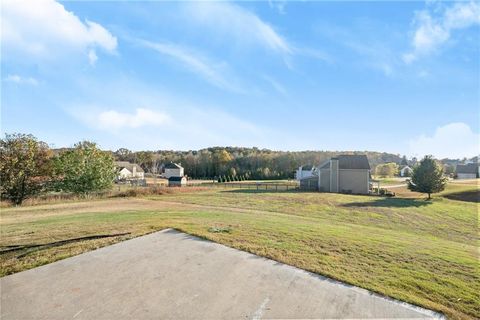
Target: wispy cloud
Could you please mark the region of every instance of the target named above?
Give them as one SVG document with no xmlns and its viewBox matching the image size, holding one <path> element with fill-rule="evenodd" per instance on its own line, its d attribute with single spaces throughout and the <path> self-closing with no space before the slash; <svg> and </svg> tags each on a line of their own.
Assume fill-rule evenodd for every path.
<svg viewBox="0 0 480 320">
<path fill-rule="evenodd" d="M 456 3 L 449 7 L 440 11 L 440 14 L 427 10 L 423 10 L 416 13 L 413 23 L 415 27 L 412 38 L 412 50 L 402 56 L 405 63 L 411 63 L 422 56 L 425 56 L 434 52 L 450 39 L 453 31 L 460 29 L 465 29 L 480 24 L 480 3 L 472 1 L 465 3 Z"/>
<path fill-rule="evenodd" d="M 85 105 L 76 108 L 70 113 L 74 116 L 90 127 L 98 129 L 103 131 L 116 132 L 120 130 L 124 130 L 139 129 L 143 127 L 162 127 L 170 124 L 172 120 L 171 116 L 165 112 L 163 112 L 147 108 L 137 108 L 132 112 L 119 111 L 111 108 L 102 108 Z"/>
<path fill-rule="evenodd" d="M 282 15 L 286 14 L 285 8 L 287 4 L 287 1 L 281 0 L 268 0 L 268 1 L 270 8 L 277 10 L 278 13 Z"/>
<path fill-rule="evenodd" d="M 142 108 L 137 108 L 133 114 L 128 113 L 124 113 L 113 110 L 105 111 L 98 114 L 98 125 L 102 128 L 112 129 L 131 128 L 137 128 L 145 126 L 158 126 L 163 125 L 167 123 L 171 120 L 170 116 L 165 113 L 160 112 Z"/>
<path fill-rule="evenodd" d="M 67 11 L 63 5 L 53 0 L 40 0 L 36 1 L 20 0 L 3 0 L 2 5 L 2 45 L 7 56 L 11 58 L 18 54 L 25 55 L 32 59 L 46 59 L 53 60 L 66 51 L 78 51 L 86 55 L 92 63 L 96 48 L 100 48 L 106 52 L 113 53 L 117 47 L 117 39 L 100 24 L 87 20 L 83 23 L 74 13 Z"/>
<path fill-rule="evenodd" d="M 288 93 L 285 87 L 272 77 L 265 75 L 263 75 L 262 78 L 270 84 L 276 91 L 284 96 L 288 96 Z"/>
<path fill-rule="evenodd" d="M 154 42 L 145 40 L 137 39 L 137 42 L 144 46 L 152 49 L 163 55 L 169 56 L 182 64 L 182 66 L 189 71 L 198 75 L 217 87 L 231 91 L 238 92 L 244 92 L 240 87 L 224 77 L 225 74 L 228 74 L 228 64 L 224 62 L 213 62 L 209 59 L 202 57 L 202 55 L 189 48 L 170 43 L 162 42 Z"/>
<path fill-rule="evenodd" d="M 3 79 L 6 82 L 14 83 L 19 84 L 24 84 L 33 85 L 35 86 L 39 84 L 38 80 L 32 77 L 23 77 L 15 74 L 11 74 L 9 75 Z"/>
<path fill-rule="evenodd" d="M 363 63 L 369 67 L 380 71 L 386 76 L 390 76 L 394 75 L 398 61 L 398 59 L 393 52 L 392 49 L 382 43 L 378 42 L 363 43 L 353 40 L 344 42 L 346 46 L 353 50 L 360 55 L 364 56 L 366 58 Z"/>
<path fill-rule="evenodd" d="M 194 2 L 185 6 L 187 14 L 193 21 L 211 29 L 214 32 L 223 34 L 231 38 L 236 42 L 240 42 L 244 44 L 252 44 L 259 45 L 272 51 L 287 55 L 292 53 L 292 49 L 288 41 L 269 24 L 265 22 L 253 13 L 236 4 L 228 2 Z"/>
<path fill-rule="evenodd" d="M 323 61 L 330 63 L 339 62 L 343 59 L 343 64 L 352 64 L 382 72 L 386 76 L 390 77 L 396 74 L 397 66 L 401 61 L 398 56 L 398 53 L 393 49 L 391 32 L 383 30 L 379 31 L 379 27 L 375 22 L 369 21 L 369 23 L 358 23 L 351 27 L 345 27 L 325 22 L 319 22 L 314 28 L 317 33 L 329 41 L 346 49 L 349 54 L 352 53 L 357 57 L 353 60 L 350 56 L 347 61 L 342 54 L 335 56 L 330 55 L 321 51 L 306 50 L 306 54 L 310 53 Z M 379 32 L 378 36 L 372 37 L 373 32 Z"/>
<path fill-rule="evenodd" d="M 331 55 L 324 51 L 323 50 L 306 47 L 295 47 L 294 49 L 294 53 L 303 56 L 316 59 L 328 63 L 333 63 L 334 59 Z"/>
<path fill-rule="evenodd" d="M 91 49 L 90 49 L 88 53 L 88 57 L 90 65 L 94 66 L 97 60 L 98 60 L 98 56 L 96 54 L 95 50 Z"/>
<path fill-rule="evenodd" d="M 455 158 L 472 157 L 480 154 L 480 134 L 474 133 L 468 125 L 464 123 L 459 122 L 457 123 L 451 123 L 444 126 L 438 127 L 432 135 L 422 135 L 417 137 L 409 142 L 410 154 L 417 156 L 429 155 L 433 155 L 439 158 Z"/>
</svg>

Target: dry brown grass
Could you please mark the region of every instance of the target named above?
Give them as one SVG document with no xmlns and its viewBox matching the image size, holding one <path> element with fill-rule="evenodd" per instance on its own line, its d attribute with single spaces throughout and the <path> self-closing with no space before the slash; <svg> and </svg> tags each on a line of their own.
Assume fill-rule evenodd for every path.
<svg viewBox="0 0 480 320">
<path fill-rule="evenodd" d="M 69 203 L 88 200 L 93 201 L 100 199 L 117 198 L 127 198 L 159 195 L 194 192 L 206 190 L 206 188 L 198 186 L 193 187 L 184 187 L 180 188 L 176 187 L 169 187 L 158 185 L 160 186 L 138 187 L 130 187 L 128 186 L 116 187 L 111 190 L 81 195 L 70 193 L 49 193 L 26 199 L 23 203 L 21 207 L 26 207 L 35 205 L 39 205 L 57 203 Z M 7 208 L 15 206 L 7 201 L 0 201 L 0 208 Z"/>
</svg>

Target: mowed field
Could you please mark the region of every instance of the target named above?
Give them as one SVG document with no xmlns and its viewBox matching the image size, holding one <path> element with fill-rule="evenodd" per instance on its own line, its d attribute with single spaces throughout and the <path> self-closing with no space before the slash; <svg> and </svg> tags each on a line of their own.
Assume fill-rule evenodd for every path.
<svg viewBox="0 0 480 320">
<path fill-rule="evenodd" d="M 198 189 L 140 198 L 122 198 L 47 204 L 14 208 L 1 208 L 1 274 L 7 275 L 130 238 L 170 227 L 236 248 L 250 252 L 368 289 L 395 298 L 442 312 L 452 319 L 469 319 L 480 318 L 480 274 L 478 245 L 479 235 L 478 223 L 479 219 L 478 203 L 449 199 L 448 195 L 472 192 L 478 194 L 478 184 L 474 181 L 469 183 L 451 184 L 442 195 L 436 195 L 433 201 L 425 201 L 423 197 L 401 188 L 394 190 L 399 197 L 388 198 L 307 192 L 257 192 L 245 189 Z M 67 240 L 83 237 L 122 234 L 113 237 Z"/>
</svg>

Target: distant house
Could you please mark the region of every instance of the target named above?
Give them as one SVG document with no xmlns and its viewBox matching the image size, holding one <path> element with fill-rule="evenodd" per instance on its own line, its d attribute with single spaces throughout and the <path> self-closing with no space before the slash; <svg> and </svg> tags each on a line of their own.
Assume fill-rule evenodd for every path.
<svg viewBox="0 0 480 320">
<path fill-rule="evenodd" d="M 413 169 L 412 168 L 408 166 L 404 166 L 400 171 L 400 176 L 403 177 L 410 177 L 413 172 Z"/>
<path fill-rule="evenodd" d="M 475 179 L 479 177 L 480 175 L 480 168 L 478 163 L 470 163 L 466 164 L 458 164 L 456 168 L 456 178 L 459 179 Z"/>
<path fill-rule="evenodd" d="M 183 177 L 184 175 L 184 169 L 181 165 L 176 163 L 170 162 L 164 166 L 164 172 L 162 175 L 163 177 L 168 179 L 171 177 Z"/>
<path fill-rule="evenodd" d="M 323 192 L 328 192 L 360 194 L 368 194 L 370 189 L 370 166 L 366 155 L 342 155 L 334 157 L 320 165 L 314 172 L 314 177 L 307 177 L 300 180 L 300 188 L 306 190 L 317 190 Z"/>
<path fill-rule="evenodd" d="M 168 186 L 171 187 L 181 187 L 186 185 L 187 184 L 187 180 L 185 176 L 180 177 L 178 176 L 173 176 L 169 178 L 168 179 Z"/>
<path fill-rule="evenodd" d="M 301 166 L 296 170 L 295 175 L 295 179 L 299 181 L 306 178 L 314 176 L 315 167 L 311 165 L 304 165 L 306 166 Z"/>
<path fill-rule="evenodd" d="M 125 161 L 116 161 L 115 164 L 117 168 L 117 179 L 119 180 L 130 179 L 144 179 L 144 170 L 137 164 L 133 164 L 129 162 Z"/>
</svg>

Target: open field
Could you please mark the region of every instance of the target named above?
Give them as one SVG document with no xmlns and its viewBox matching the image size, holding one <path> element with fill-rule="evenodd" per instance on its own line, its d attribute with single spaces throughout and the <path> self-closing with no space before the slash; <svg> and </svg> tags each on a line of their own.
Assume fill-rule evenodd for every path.
<svg viewBox="0 0 480 320">
<path fill-rule="evenodd" d="M 453 319 L 472 319 L 480 317 L 480 268 L 478 262 L 478 203 L 453 200 L 440 196 L 429 202 L 399 187 L 402 198 L 392 198 L 301 192 L 258 192 L 242 189 L 218 189 L 196 190 L 137 198 L 116 198 L 77 202 L 46 204 L 28 207 L 1 209 L 1 250 L 13 250 L 0 255 L 2 275 L 17 272 L 140 235 L 170 227 L 233 247 L 267 257 L 409 302 L 442 312 Z M 474 184 L 450 184 L 444 195 L 474 190 L 478 190 L 478 185 Z M 113 234 L 118 236 L 65 241 L 74 238 Z"/>
</svg>

